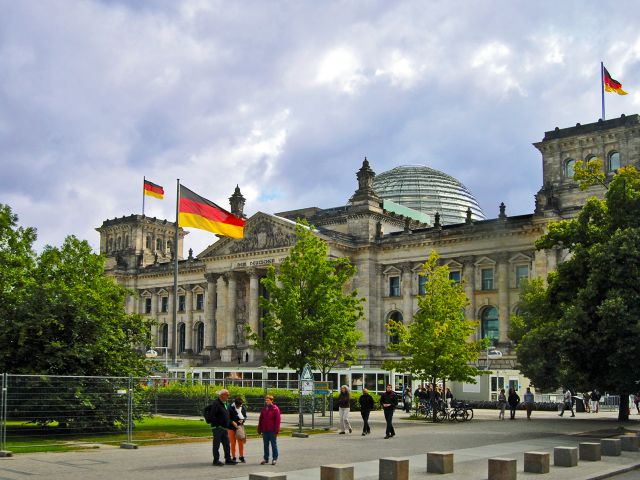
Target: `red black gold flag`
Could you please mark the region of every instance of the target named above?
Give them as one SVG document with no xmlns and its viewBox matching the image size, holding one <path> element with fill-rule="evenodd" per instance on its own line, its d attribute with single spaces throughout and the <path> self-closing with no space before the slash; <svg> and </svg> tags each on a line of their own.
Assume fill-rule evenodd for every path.
<svg viewBox="0 0 640 480">
<path fill-rule="evenodd" d="M 144 194 L 154 197 L 158 199 L 163 199 L 164 193 L 164 189 L 160 186 L 149 181 L 145 179 L 143 186 Z"/>
<path fill-rule="evenodd" d="M 227 236 L 233 238 L 243 238 L 244 234 L 244 230 L 245 220 L 234 215 L 228 212 L 214 203 L 198 195 L 184 186 L 180 185 L 180 193 L 178 221 L 180 227 L 192 227 L 209 231 L 223 236 Z"/>
<path fill-rule="evenodd" d="M 623 90 L 621 83 L 611 77 L 611 76 L 604 66 L 604 75 L 603 79 L 605 91 L 618 93 L 620 95 L 627 95 L 628 93 Z"/>
</svg>

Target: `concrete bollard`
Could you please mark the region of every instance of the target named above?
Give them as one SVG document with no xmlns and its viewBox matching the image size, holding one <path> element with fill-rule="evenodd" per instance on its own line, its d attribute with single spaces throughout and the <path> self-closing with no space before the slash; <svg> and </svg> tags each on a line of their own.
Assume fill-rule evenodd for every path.
<svg viewBox="0 0 640 480">
<path fill-rule="evenodd" d="M 569 467 L 573 467 L 577 466 L 578 462 L 578 447 L 554 447 L 554 466 Z"/>
<path fill-rule="evenodd" d="M 621 441 L 621 451 L 639 451 L 639 437 L 634 434 L 630 434 L 628 435 L 623 435 L 618 437 Z"/>
<path fill-rule="evenodd" d="M 584 461 L 601 461 L 601 447 L 600 443 L 590 442 L 580 442 L 579 445 L 579 460 Z"/>
<path fill-rule="evenodd" d="M 286 480 L 286 474 L 282 473 L 272 472 L 258 472 L 254 473 L 249 473 L 249 480 Z"/>
<path fill-rule="evenodd" d="M 621 456 L 621 440 L 617 438 L 613 439 L 601 439 L 601 450 L 603 456 Z"/>
<path fill-rule="evenodd" d="M 453 473 L 453 456 L 454 456 L 453 452 L 443 451 L 439 451 L 435 452 L 427 452 L 427 473 L 433 473 L 444 474 Z"/>
<path fill-rule="evenodd" d="M 524 472 L 537 473 L 542 474 L 549 473 L 550 469 L 550 454 L 547 452 L 524 452 Z"/>
<path fill-rule="evenodd" d="M 390 458 L 383 458 L 379 460 L 379 480 L 409 480 L 409 458 L 388 457 Z"/>
<path fill-rule="evenodd" d="M 354 480 L 354 465 L 336 464 L 332 464 L 330 465 L 324 465 L 320 467 L 320 480 Z"/>
<path fill-rule="evenodd" d="M 488 461 L 488 480 L 516 480 L 517 474 L 517 459 L 497 458 L 490 458 Z"/>
</svg>

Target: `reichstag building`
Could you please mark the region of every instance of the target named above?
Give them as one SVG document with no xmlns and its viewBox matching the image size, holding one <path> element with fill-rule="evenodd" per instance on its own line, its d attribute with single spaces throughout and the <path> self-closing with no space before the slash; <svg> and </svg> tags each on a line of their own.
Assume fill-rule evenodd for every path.
<svg viewBox="0 0 640 480">
<path fill-rule="evenodd" d="M 358 325 L 364 335 L 360 347 L 363 357 L 359 366 L 335 370 L 332 379 L 338 384 L 347 384 L 357 390 L 383 391 L 385 383 L 404 384 L 409 379 L 401 373 L 381 370 L 381 362 L 396 355 L 389 351 L 385 323 L 390 319 L 411 323 L 423 285 L 419 273 L 431 250 L 436 250 L 455 281 L 462 281 L 469 301 L 466 316 L 479 322 L 475 337 L 488 337 L 503 355 L 499 358 L 484 358 L 479 361 L 494 373 L 475 384 L 453 384 L 455 396 L 467 398 L 492 398 L 501 387 L 515 386 L 522 394 L 529 382 L 518 371 L 514 350 L 508 339 L 509 318 L 518 308 L 520 282 L 533 277 L 546 277 L 567 254 L 560 249 L 537 251 L 533 243 L 545 232 L 549 221 L 574 217 L 588 196 L 603 196 L 602 186 L 581 191 L 572 178 L 575 161 L 595 157 L 602 159 L 608 176 L 625 164 L 640 166 L 640 126 L 638 114 L 545 132 L 543 140 L 532 144 L 541 153 L 543 181 L 530 214 L 510 217 L 504 205 L 481 208 L 471 192 L 461 182 L 443 172 L 421 165 L 401 166 L 376 174 L 366 158 L 355 176 L 353 194 L 334 208 L 309 207 L 277 213 L 258 212 L 247 219 L 243 240 L 222 237 L 198 255 L 183 252 L 184 231 L 180 230 L 177 251 L 179 262 L 176 353 L 178 362 L 169 366 L 173 376 L 189 375 L 201 379 L 241 378 L 246 381 L 268 379 L 283 387 L 295 384 L 295 372 L 265 368 L 262 355 L 244 335 L 246 323 L 259 332 L 261 315 L 258 298 L 264 293 L 260 281 L 269 265 L 279 265 L 295 242 L 295 219 L 303 218 L 316 227 L 318 236 L 328 243 L 331 257 L 349 257 L 359 272 L 351 284 L 365 300 L 365 319 Z M 149 316 L 157 322 L 151 344 L 159 347 L 160 359 L 173 357 L 173 252 L 174 222 L 132 215 L 104 221 L 99 228 L 101 253 L 107 256 L 108 273 L 124 286 L 138 293 L 127 300 L 126 310 Z M 244 199 L 238 187 L 230 198 L 230 212 L 243 217 Z"/>
</svg>

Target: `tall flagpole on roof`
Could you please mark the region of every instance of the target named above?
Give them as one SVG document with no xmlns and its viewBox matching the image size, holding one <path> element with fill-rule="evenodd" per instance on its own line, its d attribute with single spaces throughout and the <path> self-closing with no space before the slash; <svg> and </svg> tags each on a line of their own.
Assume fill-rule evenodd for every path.
<svg viewBox="0 0 640 480">
<path fill-rule="evenodd" d="M 142 216 L 144 216 L 145 212 L 145 198 L 146 194 L 145 192 L 146 176 L 143 176 L 143 184 L 142 207 Z"/>
<path fill-rule="evenodd" d="M 602 60 L 600 69 L 601 75 L 601 94 L 602 114 L 602 118 L 603 122 L 606 119 L 605 114 L 605 106 L 604 85 L 604 68 Z"/>
<path fill-rule="evenodd" d="M 173 320 L 172 329 L 173 333 L 172 337 L 172 362 L 174 366 L 177 366 L 177 350 L 178 346 L 177 331 L 177 311 L 178 307 L 177 303 L 178 295 L 177 297 L 178 277 L 178 257 L 177 253 L 178 247 L 179 212 L 180 196 L 180 180 L 177 178 L 176 212 L 175 229 L 173 250 L 174 264 L 173 298 Z"/>
</svg>

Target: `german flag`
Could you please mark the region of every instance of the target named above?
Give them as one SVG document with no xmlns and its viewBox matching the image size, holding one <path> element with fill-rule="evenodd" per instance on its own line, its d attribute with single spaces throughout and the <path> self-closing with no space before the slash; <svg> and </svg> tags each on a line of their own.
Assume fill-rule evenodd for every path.
<svg viewBox="0 0 640 480">
<path fill-rule="evenodd" d="M 233 238 L 243 238 L 244 234 L 244 230 L 245 220 L 234 215 L 228 212 L 212 202 L 198 195 L 184 186 L 180 185 L 180 193 L 178 222 L 180 227 L 192 227 L 209 231 L 223 236 L 227 236 Z"/>
<path fill-rule="evenodd" d="M 164 189 L 160 186 L 149 181 L 145 179 L 143 186 L 144 194 L 154 197 L 158 199 L 163 199 L 164 193 Z"/>
<path fill-rule="evenodd" d="M 604 71 L 604 75 L 603 79 L 604 83 L 604 89 L 608 92 L 614 92 L 620 95 L 627 95 L 628 93 L 623 90 L 621 83 L 611 77 L 611 76 L 605 67 L 603 67 Z"/>
</svg>

